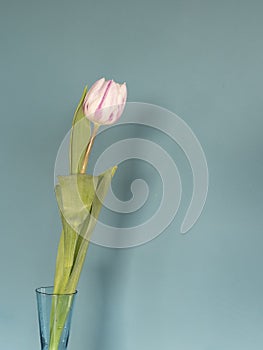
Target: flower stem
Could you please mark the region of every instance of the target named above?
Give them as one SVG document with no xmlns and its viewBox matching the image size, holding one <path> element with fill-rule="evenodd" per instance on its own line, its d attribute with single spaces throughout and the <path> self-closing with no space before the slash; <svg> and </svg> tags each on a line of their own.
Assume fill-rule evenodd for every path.
<svg viewBox="0 0 263 350">
<path fill-rule="evenodd" d="M 99 124 L 96 124 L 94 123 L 93 131 L 89 142 L 86 149 L 85 153 L 82 167 L 80 171 L 80 174 L 85 174 L 87 168 L 89 156 L 94 142 L 94 140 L 96 136 L 99 126 Z"/>
</svg>

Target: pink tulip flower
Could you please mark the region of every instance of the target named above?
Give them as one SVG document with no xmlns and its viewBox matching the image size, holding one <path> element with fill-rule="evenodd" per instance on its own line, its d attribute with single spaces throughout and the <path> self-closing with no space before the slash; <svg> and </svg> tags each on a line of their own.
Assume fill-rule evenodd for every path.
<svg viewBox="0 0 263 350">
<path fill-rule="evenodd" d="M 127 92 L 126 83 L 120 84 L 117 83 L 112 80 L 106 81 L 105 78 L 101 78 L 100 80 L 96 81 L 88 91 L 84 100 L 83 106 L 83 110 L 85 115 L 88 119 L 96 124 L 101 125 L 106 125 L 115 123 L 119 119 L 123 112 L 125 105 L 127 97 Z"/>
</svg>

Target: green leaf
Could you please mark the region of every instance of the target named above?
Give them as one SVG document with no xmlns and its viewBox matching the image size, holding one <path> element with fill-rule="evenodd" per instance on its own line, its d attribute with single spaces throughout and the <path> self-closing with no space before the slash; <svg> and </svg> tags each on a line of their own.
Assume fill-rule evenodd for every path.
<svg viewBox="0 0 263 350">
<path fill-rule="evenodd" d="M 113 167 L 102 174 L 98 176 L 93 176 L 86 174 L 78 174 L 58 177 L 59 182 L 56 188 L 56 195 L 61 217 L 64 235 L 64 249 L 63 254 L 64 264 L 63 275 L 63 282 L 57 281 L 63 288 L 63 292 L 73 292 L 76 288 L 85 258 L 89 240 L 96 224 L 101 208 L 112 179 L 117 167 Z"/>
<path fill-rule="evenodd" d="M 76 174 L 80 171 L 83 161 L 85 150 L 90 138 L 90 122 L 85 116 L 83 112 L 83 104 L 87 91 L 87 87 L 85 87 L 77 108 L 74 115 L 72 126 L 70 144 L 70 174 Z"/>
<path fill-rule="evenodd" d="M 54 285 L 54 293 L 57 294 L 62 290 L 61 282 L 63 281 L 64 269 L 64 231 L 62 230 L 59 243 L 56 261 L 56 267 Z"/>
</svg>

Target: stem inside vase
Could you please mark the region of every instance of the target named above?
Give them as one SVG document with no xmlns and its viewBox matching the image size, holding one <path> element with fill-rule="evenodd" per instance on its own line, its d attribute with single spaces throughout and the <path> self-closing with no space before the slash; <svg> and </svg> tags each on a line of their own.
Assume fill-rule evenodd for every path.
<svg viewBox="0 0 263 350">
<path fill-rule="evenodd" d="M 53 294 L 53 287 L 41 287 L 36 290 L 38 311 L 39 326 L 40 334 L 41 350 L 66 350 L 68 346 L 69 335 L 70 333 L 71 319 L 74 306 L 75 297 L 77 292 L 70 294 Z"/>
</svg>

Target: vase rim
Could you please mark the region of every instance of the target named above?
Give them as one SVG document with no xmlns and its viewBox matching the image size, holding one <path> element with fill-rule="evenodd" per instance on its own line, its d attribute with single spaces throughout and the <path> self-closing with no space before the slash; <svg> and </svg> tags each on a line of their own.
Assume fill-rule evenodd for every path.
<svg viewBox="0 0 263 350">
<path fill-rule="evenodd" d="M 47 290 L 55 287 L 53 286 L 41 286 L 43 287 L 39 287 L 35 289 L 35 292 L 39 294 L 46 295 L 51 295 L 49 296 L 55 295 L 59 296 L 60 295 L 74 295 L 78 293 L 78 292 L 76 289 L 74 292 L 70 293 L 54 293 Z"/>
</svg>

